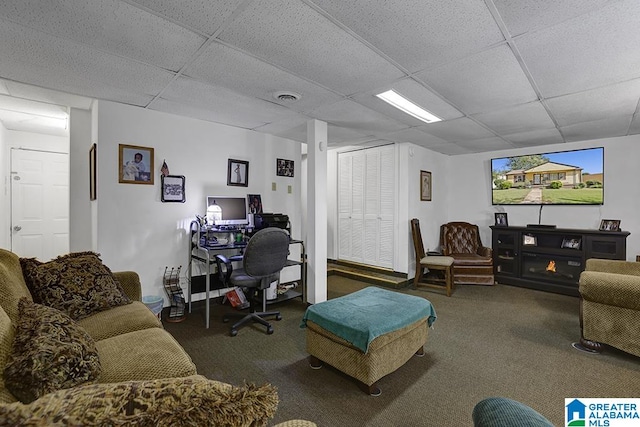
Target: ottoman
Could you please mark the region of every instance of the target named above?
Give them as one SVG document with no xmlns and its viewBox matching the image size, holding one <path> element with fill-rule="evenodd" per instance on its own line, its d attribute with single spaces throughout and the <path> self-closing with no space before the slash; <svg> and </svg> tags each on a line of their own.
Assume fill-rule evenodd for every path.
<svg viewBox="0 0 640 427">
<path fill-rule="evenodd" d="M 313 368 L 320 368 L 324 362 L 359 381 L 367 393 L 376 396 L 382 392 L 376 383 L 382 377 L 393 372 L 409 360 L 414 354 L 423 355 L 429 327 L 436 319 L 435 311 L 430 302 L 425 299 L 375 287 L 368 287 L 354 293 L 310 306 L 303 317 L 301 327 L 306 327 L 306 348 L 310 356 L 310 363 Z"/>
</svg>

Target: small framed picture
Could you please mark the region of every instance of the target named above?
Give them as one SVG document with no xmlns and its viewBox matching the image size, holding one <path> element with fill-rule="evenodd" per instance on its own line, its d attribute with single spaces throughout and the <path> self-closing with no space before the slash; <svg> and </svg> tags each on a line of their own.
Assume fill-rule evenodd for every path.
<svg viewBox="0 0 640 427">
<path fill-rule="evenodd" d="M 524 234 L 523 237 L 523 245 L 532 246 L 536 246 L 537 244 L 537 240 L 536 236 L 529 234 Z"/>
<path fill-rule="evenodd" d="M 131 145 L 119 144 L 119 183 L 154 185 L 154 175 L 152 172 L 154 169 L 154 149 L 149 147 L 135 146 Z"/>
<path fill-rule="evenodd" d="M 276 176 L 294 177 L 294 160 L 278 159 L 276 161 Z"/>
<path fill-rule="evenodd" d="M 228 159 L 228 169 L 227 186 L 239 186 L 248 187 L 248 174 L 249 162 L 240 160 L 232 159 Z"/>
<path fill-rule="evenodd" d="M 249 208 L 249 213 L 252 214 L 261 214 L 263 213 L 263 209 L 261 199 L 261 195 L 257 194 L 248 194 L 247 196 Z"/>
<path fill-rule="evenodd" d="M 161 190 L 162 188 L 161 201 L 164 202 L 178 202 L 183 203 L 186 201 L 185 190 L 185 177 L 181 175 L 162 175 L 161 178 Z"/>
<path fill-rule="evenodd" d="M 581 238 L 569 237 L 565 237 L 562 242 L 561 247 L 561 248 L 576 249 L 576 250 L 580 249 L 581 243 Z"/>
<path fill-rule="evenodd" d="M 420 174 L 420 201 L 432 201 L 432 176 L 431 172 L 427 171 L 422 171 L 421 169 Z"/>
<path fill-rule="evenodd" d="M 599 229 L 601 231 L 620 231 L 620 226 L 621 220 L 602 219 Z"/>
<path fill-rule="evenodd" d="M 495 225 L 498 226 L 508 226 L 508 220 L 507 213 L 502 212 L 499 212 L 495 213 Z"/>
</svg>

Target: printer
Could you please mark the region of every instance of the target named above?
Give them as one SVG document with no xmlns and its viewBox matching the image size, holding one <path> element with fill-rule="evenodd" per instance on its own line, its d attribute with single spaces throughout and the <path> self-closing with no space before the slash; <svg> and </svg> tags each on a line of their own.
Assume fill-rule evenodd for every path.
<svg viewBox="0 0 640 427">
<path fill-rule="evenodd" d="M 289 230 L 289 219 L 288 215 L 283 214 L 279 213 L 260 213 L 258 214 L 254 214 L 254 228 L 256 231 L 264 228 L 273 227 Z"/>
</svg>

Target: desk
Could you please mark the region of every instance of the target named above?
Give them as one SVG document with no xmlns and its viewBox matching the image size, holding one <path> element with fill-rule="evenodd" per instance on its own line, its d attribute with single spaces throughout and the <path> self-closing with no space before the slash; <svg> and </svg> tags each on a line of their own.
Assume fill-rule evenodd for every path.
<svg viewBox="0 0 640 427">
<path fill-rule="evenodd" d="M 232 289 L 225 288 L 217 274 L 215 255 L 227 251 L 236 251 L 237 255 L 227 257 L 232 261 L 241 261 L 243 252 L 247 245 L 247 241 L 237 243 L 231 238 L 241 230 L 234 230 L 202 229 L 198 221 L 191 221 L 189 236 L 189 252 L 188 256 L 189 262 L 187 274 L 188 290 L 188 308 L 190 313 L 192 309 L 192 294 L 205 292 L 205 326 L 209 329 L 210 321 L 210 299 L 212 290 Z M 290 240 L 290 245 L 301 245 L 301 252 L 300 261 L 288 260 L 285 268 L 291 266 L 300 266 L 300 272 L 301 292 L 289 290 L 275 300 L 266 302 L 271 304 L 302 296 L 304 302 L 306 298 L 306 256 L 304 242 L 300 240 Z M 202 238 L 205 233 L 209 234 L 228 235 L 228 243 L 210 243 Z M 192 275 L 194 261 L 204 266 L 205 274 L 196 276 Z"/>
</svg>

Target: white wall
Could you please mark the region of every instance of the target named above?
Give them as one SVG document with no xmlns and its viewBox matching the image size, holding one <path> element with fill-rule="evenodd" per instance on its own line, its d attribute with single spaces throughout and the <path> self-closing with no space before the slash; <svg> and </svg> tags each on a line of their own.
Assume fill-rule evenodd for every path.
<svg viewBox="0 0 640 427">
<path fill-rule="evenodd" d="M 510 150 L 455 156 L 450 157 L 450 169 L 447 175 L 450 194 L 447 217 L 449 221 L 460 220 L 479 224 L 483 244 L 491 246 L 491 231 L 489 226 L 494 224 L 494 212 L 507 212 L 509 225 L 524 226 L 528 224 L 537 224 L 540 206 L 491 206 L 490 158 L 597 147 L 604 146 L 604 184 L 605 192 L 603 206 L 543 206 L 541 220 L 541 224 L 553 224 L 561 228 L 598 229 L 601 219 L 621 219 L 621 229 L 632 232 L 627 241 L 627 260 L 635 260 L 635 255 L 640 254 L 640 218 L 638 214 L 640 190 L 635 173 L 640 155 L 640 135 L 536 147 L 526 149 Z"/>
<path fill-rule="evenodd" d="M 3 206 L 0 210 L 0 248 L 10 249 L 9 229 L 10 225 L 9 219 L 10 205 L 9 193 L 10 189 L 9 184 L 10 183 L 9 170 L 10 165 L 7 144 L 6 128 L 0 122 L 0 176 L 2 176 L 2 191 L 0 191 L 0 206 Z"/>
<path fill-rule="evenodd" d="M 637 213 L 640 199 L 640 189 L 633 174 L 637 167 L 637 160 L 640 156 L 640 135 L 510 150 L 453 156 L 447 156 L 410 143 L 398 144 L 398 221 L 399 233 L 394 270 L 413 277 L 415 268 L 415 258 L 409 223 L 411 218 L 419 218 L 425 250 L 439 247 L 439 229 L 441 224 L 451 221 L 465 221 L 479 225 L 483 244 L 491 247 L 491 231 L 489 226 L 494 224 L 494 212 L 507 212 L 510 225 L 524 225 L 537 222 L 540 206 L 492 206 L 491 201 L 490 158 L 604 146 L 605 202 L 603 206 L 543 206 L 541 222 L 567 228 L 597 229 L 602 218 L 621 219 L 621 229 L 632 232 L 627 241 L 627 260 L 635 260 L 635 256 L 640 254 L 640 218 Z M 330 232 L 328 258 L 337 259 L 337 246 L 334 242 L 337 238 L 337 190 L 329 195 L 329 209 L 328 224 Z M 420 170 L 432 171 L 432 201 L 420 201 Z M 333 150 L 333 156 L 329 156 L 331 173 L 337 174 L 337 150 Z"/>
<path fill-rule="evenodd" d="M 301 236 L 300 179 L 301 143 L 251 131 L 109 102 L 100 101 L 94 112 L 97 117 L 98 171 L 97 230 L 97 249 L 106 265 L 115 271 L 134 270 L 141 276 L 143 295 L 163 295 L 162 278 L 165 267 L 183 267 L 183 277 L 188 266 L 188 250 L 187 231 L 196 214 L 204 214 L 206 195 L 245 196 L 249 194 L 261 194 L 265 212 L 281 212 L 289 215 L 294 239 Z M 118 184 L 118 144 L 136 145 L 154 148 L 154 185 Z M 164 159 L 167 163 L 171 174 L 186 176 L 186 203 L 161 203 L 160 198 L 160 168 Z M 229 158 L 249 161 L 248 187 L 227 186 L 227 162 Z M 296 169 L 294 178 L 276 177 L 276 157 L 294 160 Z M 287 193 L 288 185 L 292 185 L 292 194 Z M 270 189 L 275 181 L 277 190 Z"/>
<path fill-rule="evenodd" d="M 70 235 L 69 248 L 70 252 L 92 249 L 91 216 L 91 203 L 89 199 L 89 151 L 91 143 L 91 111 L 71 108 L 69 121 L 70 125 L 70 205 L 74 207 L 70 211 L 69 225 L 73 231 Z"/>
</svg>

